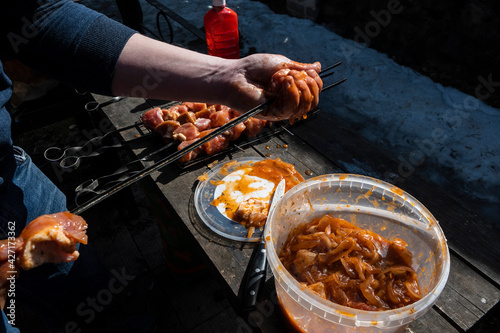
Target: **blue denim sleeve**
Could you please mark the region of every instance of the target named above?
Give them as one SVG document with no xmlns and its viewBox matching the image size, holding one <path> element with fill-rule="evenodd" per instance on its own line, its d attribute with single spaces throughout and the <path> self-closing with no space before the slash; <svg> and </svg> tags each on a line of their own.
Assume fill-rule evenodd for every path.
<svg viewBox="0 0 500 333">
<path fill-rule="evenodd" d="M 0 30 L 1 34 L 0 49 L 4 49 L 3 53 L 17 58 L 50 77 L 56 78 L 76 88 L 102 94 L 111 95 L 111 84 L 116 64 L 125 44 L 135 31 L 84 6 L 68 0 L 6 0 L 0 15 Z"/>
<path fill-rule="evenodd" d="M 20 332 L 19 329 L 12 327 L 9 321 L 4 312 L 5 311 L 1 311 L 2 313 L 2 321 L 0 324 L 0 333 L 6 332 L 7 333 L 18 333 Z"/>
</svg>

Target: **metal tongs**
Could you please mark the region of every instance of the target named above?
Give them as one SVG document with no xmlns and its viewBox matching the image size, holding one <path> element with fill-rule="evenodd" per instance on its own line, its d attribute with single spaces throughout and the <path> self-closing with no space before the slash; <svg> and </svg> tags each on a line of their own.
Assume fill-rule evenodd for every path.
<svg viewBox="0 0 500 333">
<path fill-rule="evenodd" d="M 160 160 L 154 164 L 139 171 L 135 172 L 129 177 L 120 181 L 110 188 L 99 193 L 98 195 L 72 210 L 72 214 L 80 214 L 86 210 L 114 194 L 156 171 L 168 165 L 188 153 L 198 148 L 209 141 L 229 130 L 238 124 L 245 121 L 259 113 L 273 103 L 272 98 L 266 102 L 259 105 L 238 117 L 219 127 L 209 134 L 185 147 Z M 323 79 L 333 74 L 333 72 L 327 72 L 341 64 L 341 61 L 335 64 L 326 68 L 320 73 L 320 77 Z M 327 90 L 343 83 L 347 78 L 343 78 L 323 88 L 322 91 Z"/>
<path fill-rule="evenodd" d="M 75 198 L 75 202 L 78 206 L 83 200 L 91 198 L 105 192 L 116 184 L 118 184 L 133 176 L 144 169 L 142 162 L 152 161 L 154 156 L 170 148 L 174 145 L 174 141 L 142 157 L 131 161 L 123 165 L 111 174 L 105 175 L 94 179 L 90 179 L 77 186 L 75 190 L 76 193 Z"/>
</svg>

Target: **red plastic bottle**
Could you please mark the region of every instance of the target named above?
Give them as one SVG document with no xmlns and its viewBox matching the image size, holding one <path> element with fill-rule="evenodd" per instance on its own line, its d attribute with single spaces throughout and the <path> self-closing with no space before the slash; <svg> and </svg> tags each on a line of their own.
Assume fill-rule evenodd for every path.
<svg viewBox="0 0 500 333">
<path fill-rule="evenodd" d="M 208 54 L 229 59 L 239 59 L 239 39 L 237 14 L 231 9 L 226 6 L 226 0 L 212 0 L 213 7 L 204 17 L 204 25 L 206 32 L 206 37 L 208 49 Z"/>
</svg>

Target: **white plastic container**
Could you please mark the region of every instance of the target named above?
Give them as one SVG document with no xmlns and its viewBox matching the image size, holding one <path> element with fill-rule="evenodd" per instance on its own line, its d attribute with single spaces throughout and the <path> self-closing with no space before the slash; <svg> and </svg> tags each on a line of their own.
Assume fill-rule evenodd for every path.
<svg viewBox="0 0 500 333">
<path fill-rule="evenodd" d="M 270 213 L 264 231 L 269 263 L 275 278 L 276 289 L 280 303 L 292 326 L 301 331 L 310 333 L 323 332 L 402 332 L 409 323 L 421 316 L 432 306 L 443 289 L 448 278 L 450 266 L 449 252 L 445 237 L 437 221 L 427 209 L 414 198 L 402 190 L 388 183 L 370 177 L 348 174 L 332 174 L 313 178 L 297 185 L 288 192 Z M 417 302 L 402 308 L 386 311 L 365 311 L 339 305 L 321 298 L 303 287 L 286 269 L 281 263 L 277 254 L 285 242 L 289 233 L 296 226 L 328 213 L 351 222 L 360 227 L 368 229 L 390 240 L 398 237 L 409 243 L 407 248 L 413 255 L 413 267 L 417 273 L 420 286 L 424 297 Z"/>
</svg>

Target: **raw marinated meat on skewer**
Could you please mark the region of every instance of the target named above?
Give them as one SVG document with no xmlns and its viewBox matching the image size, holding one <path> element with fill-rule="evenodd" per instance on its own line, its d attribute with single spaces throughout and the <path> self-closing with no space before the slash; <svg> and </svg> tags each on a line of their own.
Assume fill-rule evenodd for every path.
<svg viewBox="0 0 500 333">
<path fill-rule="evenodd" d="M 295 119 L 299 119 L 305 117 L 307 113 L 316 107 L 319 101 L 319 94 L 323 88 L 323 83 L 316 70 L 292 70 L 287 68 L 283 68 L 276 72 L 273 76 L 271 80 L 270 90 L 271 92 L 269 97 L 273 97 L 275 100 L 273 104 L 261 112 L 258 117 L 262 119 L 272 120 L 283 119 L 289 119 L 290 123 L 293 123 Z"/>
<path fill-rule="evenodd" d="M 0 241 L 0 306 L 4 307 L 7 296 L 8 286 L 14 282 L 10 281 L 13 276 L 17 278 L 20 273 L 19 268 L 29 270 L 45 263 L 62 263 L 76 260 L 80 256 L 75 246 L 79 243 L 87 244 L 87 234 L 86 236 L 87 223 L 79 216 L 66 212 L 40 216 L 28 224 L 17 238 L 11 237 Z"/>
<path fill-rule="evenodd" d="M 182 156 L 179 160 L 180 163 L 186 163 L 194 159 L 199 153 L 203 152 L 203 148 L 202 147 L 198 147 L 198 148 Z M 180 143 L 177 149 L 180 150 L 187 146 L 196 141 L 197 140 L 187 140 L 189 141 L 184 141 Z"/>
<path fill-rule="evenodd" d="M 256 136 L 266 125 L 271 123 L 272 122 L 266 120 L 254 118 L 252 117 L 242 123 L 245 125 L 244 133 L 247 137 L 252 138 Z M 242 114 L 237 111 L 233 110 L 231 110 L 232 114 L 232 118 L 237 117 L 241 115 Z"/>
<path fill-rule="evenodd" d="M 181 141 L 193 140 L 199 137 L 200 133 L 200 132 L 196 126 L 191 123 L 185 123 L 179 127 L 173 132 L 173 136 L 172 136 L 174 140 Z"/>
<path fill-rule="evenodd" d="M 163 118 L 164 113 L 162 109 L 158 108 L 154 108 L 143 114 L 144 115 L 140 118 L 146 127 L 153 130 L 160 124 L 164 121 L 164 116 Z"/>
<path fill-rule="evenodd" d="M 198 118 L 194 123 L 195 126 L 201 131 L 203 131 L 211 128 L 211 120 L 207 118 Z"/>
<path fill-rule="evenodd" d="M 158 125 L 155 129 L 155 130 L 162 138 L 167 139 L 172 139 L 174 131 L 180 127 L 180 123 L 174 120 L 167 120 Z"/>
<path fill-rule="evenodd" d="M 229 144 L 229 138 L 226 134 L 222 134 L 217 136 L 213 139 L 200 146 L 207 155 L 211 155 L 221 151 L 227 148 Z M 213 129 L 209 130 L 200 133 L 199 139 L 207 135 L 211 132 L 215 130 Z"/>
<path fill-rule="evenodd" d="M 200 111 L 208 108 L 206 103 L 188 102 L 184 102 L 186 103 L 183 103 L 188 109 L 194 112 Z"/>
<path fill-rule="evenodd" d="M 77 243 L 87 244 L 87 234 L 86 236 L 87 223 L 79 216 L 66 212 L 40 216 L 28 224 L 25 229 L 21 232 L 20 237 L 24 243 L 24 247 L 20 252 L 17 262 L 20 267 L 26 270 L 39 266 L 45 263 L 54 263 L 74 261 L 79 257 L 79 253 L 76 249 Z"/>
<path fill-rule="evenodd" d="M 163 119 L 164 121 L 171 120 L 176 121 L 177 119 L 180 115 L 179 108 L 178 108 L 173 107 L 168 109 L 162 110 Z"/>
<path fill-rule="evenodd" d="M 194 112 L 188 111 L 179 115 L 176 120 L 180 123 L 182 124 L 187 123 L 194 123 L 196 120 L 196 116 Z"/>
<path fill-rule="evenodd" d="M 171 108 L 175 113 L 176 111 L 179 115 L 189 111 L 189 107 L 185 104 L 181 104 L 179 105 L 174 106 Z"/>
<path fill-rule="evenodd" d="M 211 120 L 212 126 L 213 128 L 222 126 L 231 120 L 231 115 L 229 110 L 222 110 L 214 112 L 210 115 L 209 119 Z"/>
<path fill-rule="evenodd" d="M 239 123 L 224 133 L 228 135 L 230 141 L 233 141 L 238 139 L 245 130 L 246 129 L 246 125 L 243 123 Z"/>
<path fill-rule="evenodd" d="M 209 119 L 211 114 L 216 111 L 214 110 L 216 109 L 207 108 L 206 109 L 196 112 L 195 114 L 198 120 L 199 119 Z"/>
<path fill-rule="evenodd" d="M 167 109 L 154 108 L 148 111 L 142 116 L 142 120 L 145 126 L 157 133 L 164 139 L 168 141 L 173 140 L 181 142 L 178 147 L 178 151 L 196 140 L 208 134 L 216 128 L 223 125 L 242 114 L 226 106 L 200 103 L 185 102 Z M 179 159 L 180 163 L 187 163 L 202 153 L 209 155 L 219 152 L 227 148 L 230 141 L 236 140 L 243 134 L 248 137 L 255 137 L 270 121 L 254 118 L 250 118 L 244 122 L 239 124 L 232 128 Z"/>
<path fill-rule="evenodd" d="M 268 121 L 260 119 L 254 118 L 250 118 L 243 123 L 246 127 L 244 133 L 247 137 L 251 138 L 256 137 L 259 132 L 263 129 L 268 122 Z"/>
<path fill-rule="evenodd" d="M 7 258 L 2 254 L 10 248 L 14 248 L 15 254 L 15 264 L 26 271 L 46 263 L 59 263 L 73 261 L 79 257 L 79 253 L 76 249 L 77 243 L 87 244 L 87 236 L 86 234 L 87 224 L 84 219 L 79 216 L 66 212 L 43 215 L 29 223 L 15 240 L 7 239 L 0 241 L 0 258 Z"/>
</svg>

